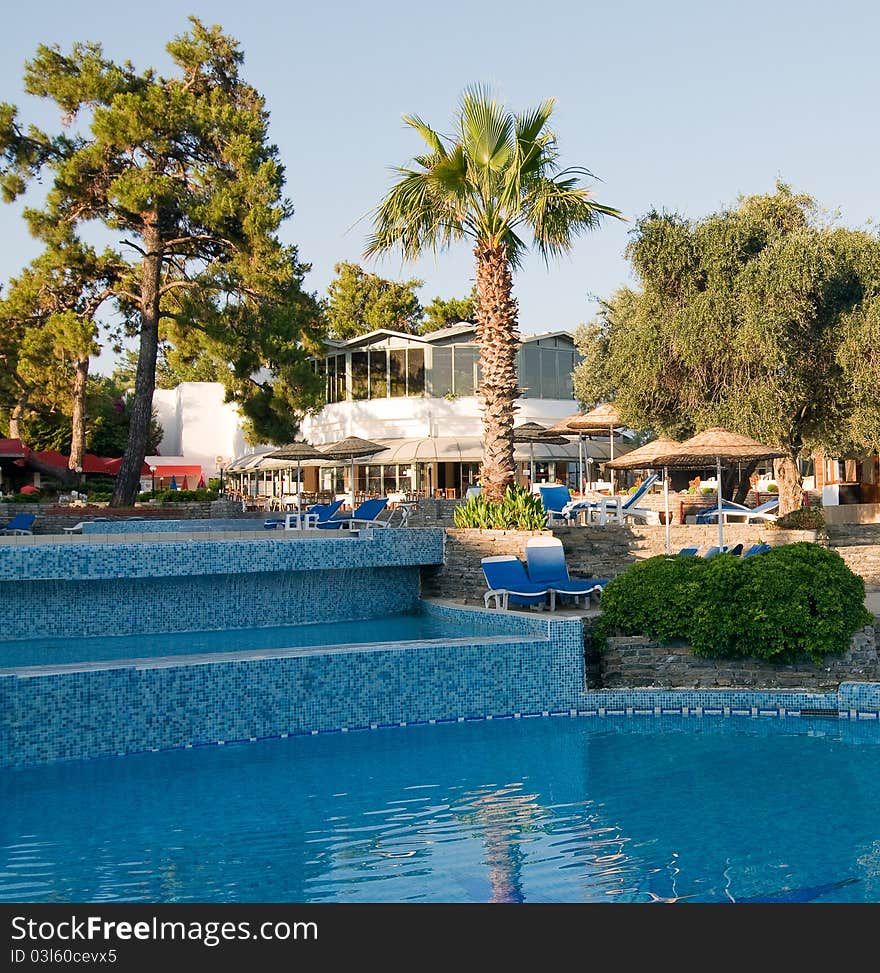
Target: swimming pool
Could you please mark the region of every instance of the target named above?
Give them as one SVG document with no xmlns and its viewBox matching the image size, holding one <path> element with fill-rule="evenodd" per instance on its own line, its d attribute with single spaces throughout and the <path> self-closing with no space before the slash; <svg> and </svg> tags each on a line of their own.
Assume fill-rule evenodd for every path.
<svg viewBox="0 0 880 973">
<path fill-rule="evenodd" d="M 55 665 L 217 653 L 246 652 L 304 647 L 396 642 L 400 641 L 467 638 L 475 633 L 474 625 L 466 622 L 465 618 L 456 619 L 418 611 L 370 619 L 230 629 L 106 636 L 53 636 L 0 642 L 0 668 Z"/>
<path fill-rule="evenodd" d="M 0 899 L 7 901 L 323 901 L 426 902 L 701 901 L 880 902 L 880 846 L 876 810 L 880 803 L 880 735 L 877 723 L 799 719 L 640 717 L 549 718 L 486 721 L 329 735 L 50 765 L 5 772 L 0 779 Z"/>
</svg>

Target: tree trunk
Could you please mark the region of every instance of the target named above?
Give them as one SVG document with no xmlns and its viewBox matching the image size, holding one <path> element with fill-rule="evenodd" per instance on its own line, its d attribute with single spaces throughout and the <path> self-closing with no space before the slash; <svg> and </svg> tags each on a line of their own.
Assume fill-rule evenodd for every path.
<svg viewBox="0 0 880 973">
<path fill-rule="evenodd" d="M 779 508 L 778 512 L 780 516 L 801 508 L 803 500 L 803 492 L 801 478 L 794 458 L 790 456 L 785 457 L 774 461 L 774 469 L 775 477 L 779 487 Z"/>
<path fill-rule="evenodd" d="M 71 444 L 69 464 L 70 470 L 82 469 L 85 449 L 85 418 L 86 392 L 90 363 L 89 356 L 87 355 L 78 359 L 76 365 L 72 402 L 71 437 Z"/>
<path fill-rule="evenodd" d="M 13 439 L 21 439 L 20 422 L 24 413 L 24 407 L 22 402 L 17 402 L 10 415 L 9 422 L 9 437 Z"/>
<path fill-rule="evenodd" d="M 475 248 L 478 301 L 476 312 L 476 336 L 479 344 L 481 373 L 479 394 L 483 407 L 483 459 L 481 477 L 483 492 L 489 500 L 499 501 L 515 477 L 513 426 L 515 403 L 520 394 L 516 366 L 516 357 L 520 342 L 517 324 L 518 306 L 512 295 L 512 281 L 506 247 L 498 246 L 492 247 L 478 243 Z"/>
<path fill-rule="evenodd" d="M 751 487 L 750 478 L 757 466 L 757 460 L 741 464 L 735 462 L 730 462 L 727 474 L 723 475 L 722 480 L 725 499 L 730 499 L 735 503 L 744 504 Z"/>
<path fill-rule="evenodd" d="M 161 266 L 162 262 L 161 239 L 158 212 L 145 213 L 143 240 L 146 252 L 141 265 L 141 322 L 138 360 L 126 450 L 120 468 L 110 507 L 129 506 L 133 504 L 139 491 L 141 470 L 143 465 L 150 428 L 158 346 Z"/>
</svg>

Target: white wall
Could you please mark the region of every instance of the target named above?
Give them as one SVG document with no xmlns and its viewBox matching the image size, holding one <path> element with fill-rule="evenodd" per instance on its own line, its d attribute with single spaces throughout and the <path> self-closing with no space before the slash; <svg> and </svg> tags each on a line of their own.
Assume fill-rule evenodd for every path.
<svg viewBox="0 0 880 973">
<path fill-rule="evenodd" d="M 327 405 L 316 414 L 305 418 L 302 425 L 303 438 L 317 446 L 341 440 L 349 436 L 356 436 L 367 439 L 386 438 L 419 438 L 431 436 L 480 437 L 482 433 L 481 407 L 475 397 L 466 397 L 455 399 L 415 397 L 396 397 L 359 401 L 349 401 Z M 532 421 L 548 426 L 577 411 L 577 404 L 574 400 L 524 399 L 517 400 L 516 425 Z"/>
<path fill-rule="evenodd" d="M 222 383 L 206 383 L 186 382 L 171 390 L 157 389 L 154 394 L 153 404 L 163 429 L 163 437 L 158 449 L 162 456 L 180 456 L 188 463 L 202 465 L 206 479 L 217 474 L 216 457 L 222 456 L 230 460 L 245 451 L 240 415 L 235 404 L 224 402 L 225 393 Z"/>
</svg>

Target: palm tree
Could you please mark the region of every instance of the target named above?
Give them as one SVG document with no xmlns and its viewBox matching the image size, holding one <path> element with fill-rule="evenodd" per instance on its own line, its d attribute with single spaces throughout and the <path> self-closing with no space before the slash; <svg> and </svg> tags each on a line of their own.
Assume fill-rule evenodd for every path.
<svg viewBox="0 0 880 973">
<path fill-rule="evenodd" d="M 519 395 L 515 358 L 519 344 L 517 302 L 512 295 L 512 271 L 519 267 L 528 246 L 519 234 L 526 227 L 545 260 L 569 251 L 577 234 L 597 228 L 603 216 L 621 217 L 618 211 L 593 200 L 591 192 L 580 184 L 581 177 L 593 176 L 585 168 L 560 168 L 555 133 L 547 127 L 556 100 L 551 98 L 533 110 L 517 116 L 495 101 L 488 89 L 479 85 L 465 89 L 457 115 L 455 136 L 442 136 L 416 116 L 403 115 L 405 123 L 417 131 L 428 145 L 428 153 L 414 158 L 411 168 L 397 168 L 400 178 L 374 212 L 374 231 L 368 241 L 367 258 L 400 247 L 405 259 L 414 260 L 427 250 L 437 252 L 466 237 L 473 241 L 477 282 L 476 333 L 480 349 L 481 379 L 479 393 L 483 407 L 483 489 L 490 499 L 500 499 L 514 477 L 513 426 L 515 402 Z"/>
</svg>

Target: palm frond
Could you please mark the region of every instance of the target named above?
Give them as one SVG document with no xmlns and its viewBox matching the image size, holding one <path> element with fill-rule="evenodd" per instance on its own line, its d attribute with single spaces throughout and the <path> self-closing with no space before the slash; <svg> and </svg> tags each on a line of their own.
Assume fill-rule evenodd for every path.
<svg viewBox="0 0 880 973">
<path fill-rule="evenodd" d="M 497 103 L 485 87 L 478 85 L 465 90 L 462 98 L 460 119 L 462 143 L 469 159 L 474 166 L 485 171 L 483 175 L 500 171 L 508 164 L 514 152 L 514 138 L 515 124 L 513 116 Z"/>
<path fill-rule="evenodd" d="M 603 217 L 623 218 L 618 210 L 592 200 L 592 193 L 572 177 L 563 179 L 538 179 L 530 188 L 529 198 L 525 201 L 524 218 L 531 226 L 536 245 L 547 262 L 551 256 L 556 258 L 570 249 L 576 236 L 584 232 L 598 228 Z"/>
<path fill-rule="evenodd" d="M 446 150 L 441 136 L 419 117 L 415 115 L 410 115 L 404 114 L 402 117 L 404 122 L 419 133 L 435 154 L 441 156 L 445 156 Z"/>
</svg>

